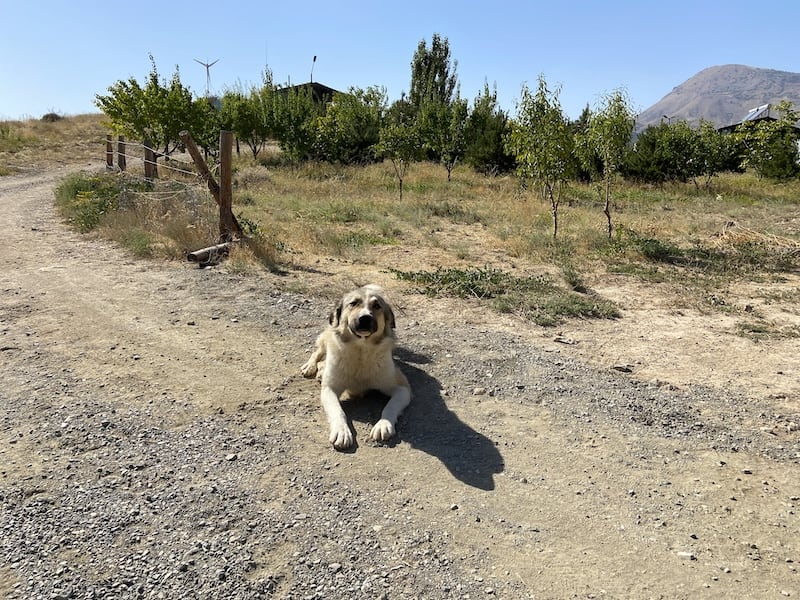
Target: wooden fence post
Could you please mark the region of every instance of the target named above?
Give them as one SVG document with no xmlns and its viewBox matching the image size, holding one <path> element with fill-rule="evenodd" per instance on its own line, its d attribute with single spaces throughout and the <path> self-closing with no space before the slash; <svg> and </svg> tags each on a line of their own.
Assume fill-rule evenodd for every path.
<svg viewBox="0 0 800 600">
<path fill-rule="evenodd" d="M 233 133 L 223 129 L 220 133 L 220 195 L 219 199 L 220 229 L 220 241 L 230 241 L 234 235 L 241 235 L 241 230 L 232 212 L 232 163 Z"/>
<path fill-rule="evenodd" d="M 179 134 L 179 136 L 193 160 L 201 176 L 205 181 L 217 204 L 219 205 L 219 186 L 211 174 L 193 139 L 188 131 L 182 130 Z"/>
<path fill-rule="evenodd" d="M 126 148 L 125 141 L 123 136 L 119 136 L 117 144 L 117 158 L 118 166 L 121 172 L 124 172 L 126 169 Z"/>
<path fill-rule="evenodd" d="M 221 132 L 220 137 L 220 176 L 223 186 L 219 185 L 214 179 L 193 139 L 188 131 L 184 130 L 179 133 L 180 138 L 193 160 L 201 176 L 205 180 L 210 191 L 219 207 L 220 221 L 219 225 L 221 242 L 227 242 L 234 238 L 242 236 L 242 230 L 235 216 L 232 212 L 232 145 L 230 132 Z M 222 187 L 228 187 L 223 194 Z"/>
<path fill-rule="evenodd" d="M 113 154 L 112 137 L 109 133 L 106 137 L 106 164 L 108 169 L 113 169 Z"/>
<path fill-rule="evenodd" d="M 155 154 L 151 146 L 150 140 L 146 138 L 143 143 L 144 147 L 144 162 L 145 180 L 151 180 L 156 179 L 158 176 Z"/>
</svg>

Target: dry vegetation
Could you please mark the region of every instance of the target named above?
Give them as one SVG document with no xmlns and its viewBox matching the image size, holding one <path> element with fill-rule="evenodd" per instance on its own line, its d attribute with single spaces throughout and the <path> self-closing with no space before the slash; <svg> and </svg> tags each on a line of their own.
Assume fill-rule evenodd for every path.
<svg viewBox="0 0 800 600">
<path fill-rule="evenodd" d="M 797 269 L 800 252 L 800 182 L 772 183 L 747 174 L 720 176 L 708 190 L 693 183 L 656 188 L 619 184 L 614 191 L 613 218 L 617 230 L 609 241 L 598 191 L 592 185 L 574 185 L 566 191 L 561 207 L 558 239 L 553 239 L 549 207 L 531 190 L 521 191 L 515 176 L 485 177 L 458 167 L 450 183 L 442 166 L 415 163 L 406 178 L 404 199 L 400 201 L 391 166 L 341 167 L 325 164 L 283 165 L 276 150 L 254 161 L 244 154 L 235 160 L 234 209 L 251 239 L 231 254 L 227 268 L 242 273 L 260 269 L 313 269 L 322 261 L 360 262 L 391 273 L 423 292 L 483 297 L 501 311 L 521 313 L 542 324 L 553 324 L 569 316 L 616 317 L 614 305 L 591 291 L 596 281 L 612 272 L 644 282 L 674 283 L 675 303 L 707 310 L 731 310 L 730 306 L 714 300 L 720 290 L 733 283 L 775 280 Z M 80 174 L 62 184 L 62 207 L 81 230 L 94 230 L 126 246 L 137 256 L 180 259 L 185 252 L 216 241 L 216 207 L 198 182 L 164 180 L 151 187 L 139 181 L 134 164 L 126 176 Z M 99 114 L 54 120 L 3 123 L 0 141 L 0 169 L 7 173 L 51 163 L 98 163 L 103 157 L 104 128 Z M 799 335 L 796 327 L 757 326 L 746 329 L 760 334 Z"/>
</svg>

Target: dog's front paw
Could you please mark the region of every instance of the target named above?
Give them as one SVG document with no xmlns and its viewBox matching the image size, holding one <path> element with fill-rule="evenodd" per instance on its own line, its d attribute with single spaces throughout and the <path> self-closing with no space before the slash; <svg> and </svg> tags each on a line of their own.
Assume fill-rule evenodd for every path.
<svg viewBox="0 0 800 600">
<path fill-rule="evenodd" d="M 380 419 L 371 430 L 370 437 L 372 440 L 380 442 L 389 440 L 391 438 L 395 435 L 395 427 L 388 419 Z"/>
<path fill-rule="evenodd" d="M 317 373 L 317 364 L 316 360 L 310 359 L 301 367 L 301 371 L 302 375 L 306 378 L 313 378 Z"/>
<path fill-rule="evenodd" d="M 329 439 L 330 443 L 338 450 L 345 450 L 353 446 L 354 442 L 353 434 L 346 422 L 332 427 L 331 427 Z"/>
</svg>

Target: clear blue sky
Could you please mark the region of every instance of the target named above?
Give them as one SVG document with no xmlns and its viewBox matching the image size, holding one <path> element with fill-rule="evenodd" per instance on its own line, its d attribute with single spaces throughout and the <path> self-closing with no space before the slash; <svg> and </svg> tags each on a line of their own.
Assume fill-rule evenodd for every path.
<svg viewBox="0 0 800 600">
<path fill-rule="evenodd" d="M 463 96 L 472 101 L 486 82 L 496 86 L 502 107 L 514 114 L 523 82 L 534 90 L 541 73 L 552 87 L 560 84 L 562 108 L 575 119 L 585 105 L 595 106 L 602 95 L 624 87 L 637 113 L 649 107 L 681 83 L 706 67 L 734 63 L 800 73 L 797 26 L 800 21 L 800 3 L 795 0 L 709 2 L 684 0 L 662 3 L 643 1 L 569 2 L 401 0 L 397 2 L 307 1 L 216 2 L 171 0 L 166 2 L 95 2 L 84 0 L 2 0 L 0 52 L 0 119 L 37 118 L 49 111 L 70 115 L 98 111 L 92 100 L 116 81 L 133 77 L 143 83 L 150 70 L 148 54 L 152 52 L 162 78 L 169 79 L 178 65 L 182 82 L 198 95 L 205 94 L 206 69 L 193 60 L 220 61 L 211 68 L 211 92 L 220 94 L 232 86 L 257 84 L 267 63 L 277 84 L 308 82 L 315 54 L 313 80 L 340 90 L 377 85 L 386 88 L 390 103 L 409 89 L 411 60 L 419 42 L 437 33 L 448 38 Z"/>
</svg>

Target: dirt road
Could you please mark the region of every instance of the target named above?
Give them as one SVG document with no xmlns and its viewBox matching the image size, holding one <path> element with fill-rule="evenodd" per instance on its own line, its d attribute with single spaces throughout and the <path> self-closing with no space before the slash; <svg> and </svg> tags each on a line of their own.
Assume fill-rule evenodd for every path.
<svg viewBox="0 0 800 600">
<path fill-rule="evenodd" d="M 336 266 L 284 275 L 233 277 L 225 269 L 133 260 L 116 248 L 69 231 L 52 212 L 52 189 L 63 171 L 0 178 L 0 225 L 4 234 L 4 264 L 0 273 L 0 598 L 800 598 L 800 441 L 797 356 L 789 343 L 758 347 L 739 338 L 716 338 L 723 347 L 698 346 L 703 337 L 702 315 L 646 310 L 629 289 L 618 291 L 631 326 L 571 322 L 562 332 L 580 344 L 554 343 L 555 333 L 486 312 L 472 303 L 428 300 L 396 288 L 401 363 L 414 389 L 413 403 L 399 423 L 397 442 L 382 447 L 365 440 L 380 412 L 381 398 L 368 398 L 349 407 L 359 446 L 340 454 L 329 447 L 316 382 L 303 380 L 298 372 L 330 307 L 329 299 L 284 290 L 344 289 L 367 276 L 393 286 L 377 267 Z M 634 364 L 633 374 L 612 368 L 622 362 Z M 673 335 L 679 322 L 686 335 Z"/>
</svg>

